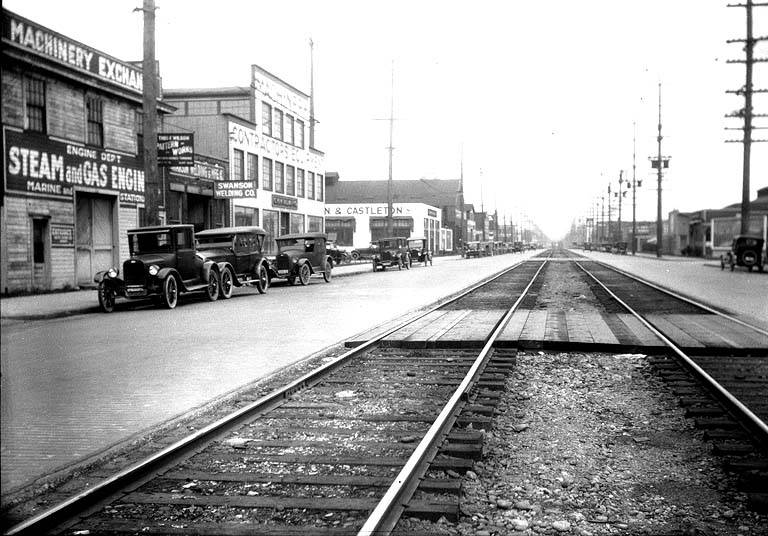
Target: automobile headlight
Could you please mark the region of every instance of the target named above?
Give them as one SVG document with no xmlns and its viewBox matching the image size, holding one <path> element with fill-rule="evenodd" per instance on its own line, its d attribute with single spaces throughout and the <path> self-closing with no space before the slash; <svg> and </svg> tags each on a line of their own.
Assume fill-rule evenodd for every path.
<svg viewBox="0 0 768 536">
<path fill-rule="evenodd" d="M 116 278 L 118 274 L 118 270 L 114 268 L 110 268 L 107 273 L 107 275 L 111 278 Z"/>
<path fill-rule="evenodd" d="M 159 267 L 156 265 L 151 265 L 148 270 L 149 275 L 154 276 L 156 276 L 157 275 L 159 271 Z"/>
</svg>

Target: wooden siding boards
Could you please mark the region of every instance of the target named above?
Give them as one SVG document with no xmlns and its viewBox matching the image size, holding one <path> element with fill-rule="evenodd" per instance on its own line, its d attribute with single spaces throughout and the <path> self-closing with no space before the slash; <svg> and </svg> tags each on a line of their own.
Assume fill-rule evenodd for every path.
<svg viewBox="0 0 768 536">
<path fill-rule="evenodd" d="M 2 118 L 3 124 L 23 128 L 24 124 L 23 93 L 22 77 L 20 73 L 15 71 L 4 69 L 2 75 Z"/>
<path fill-rule="evenodd" d="M 137 151 L 135 131 L 135 114 L 136 108 L 125 103 L 121 103 L 111 99 L 105 99 L 104 106 L 104 128 L 105 138 L 104 142 L 105 148 L 135 154 Z"/>
<path fill-rule="evenodd" d="M 85 102 L 84 91 L 67 84 L 47 77 L 46 82 L 46 112 L 48 119 L 48 135 L 84 143 L 85 137 Z"/>
</svg>

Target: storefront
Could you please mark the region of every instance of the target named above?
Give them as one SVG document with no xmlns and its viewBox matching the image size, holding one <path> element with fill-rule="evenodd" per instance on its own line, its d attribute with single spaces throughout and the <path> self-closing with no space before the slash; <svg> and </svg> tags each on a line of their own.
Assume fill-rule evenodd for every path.
<svg viewBox="0 0 768 536">
<path fill-rule="evenodd" d="M 361 203 L 359 204 L 326 204 L 325 211 L 326 232 L 337 241 L 339 245 L 361 248 L 367 247 L 372 242 L 388 236 L 387 225 L 387 203 Z M 426 238 L 430 250 L 434 252 L 440 251 L 441 229 L 440 211 L 435 207 L 419 203 L 393 203 L 392 235 L 408 238 Z"/>
<path fill-rule="evenodd" d="M 167 220 L 168 224 L 183 223 L 190 223 L 194 225 L 195 232 L 206 229 L 228 226 L 230 219 L 230 204 L 228 199 L 218 194 L 216 190 L 216 185 L 222 183 L 227 175 L 227 166 L 225 161 L 202 155 L 196 153 L 194 166 L 176 166 L 168 168 L 167 177 L 167 190 L 166 194 Z"/>
<path fill-rule="evenodd" d="M 2 36 L 2 108 L 3 182 L 1 219 L 2 265 L 2 293 L 52 290 L 92 285 L 95 273 L 118 264 L 129 255 L 125 230 L 138 226 L 145 199 L 144 172 L 137 141 L 141 133 L 142 75 L 140 68 L 119 60 L 3 9 Z M 158 113 L 168 113 L 173 109 L 158 101 Z"/>
</svg>

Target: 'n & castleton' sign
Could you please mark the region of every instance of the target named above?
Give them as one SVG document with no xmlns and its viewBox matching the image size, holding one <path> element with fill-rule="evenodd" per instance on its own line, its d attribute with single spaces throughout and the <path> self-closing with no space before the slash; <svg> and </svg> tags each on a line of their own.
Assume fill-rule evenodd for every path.
<svg viewBox="0 0 768 536">
<path fill-rule="evenodd" d="M 120 201 L 127 204 L 144 203 L 145 181 L 142 161 L 132 156 L 53 140 L 43 135 L 26 134 L 7 128 L 3 131 L 4 147 L 4 170 L 5 190 L 65 198 L 73 197 L 75 187 L 85 187 L 118 192 Z"/>
</svg>

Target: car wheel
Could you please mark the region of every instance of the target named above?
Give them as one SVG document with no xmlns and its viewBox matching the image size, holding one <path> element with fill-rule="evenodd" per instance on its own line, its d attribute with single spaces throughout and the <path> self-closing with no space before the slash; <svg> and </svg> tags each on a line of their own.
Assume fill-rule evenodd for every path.
<svg viewBox="0 0 768 536">
<path fill-rule="evenodd" d="M 218 271 L 210 270 L 208 282 L 206 289 L 206 296 L 208 300 L 212 302 L 217 300 L 219 295 L 220 287 L 220 277 Z"/>
<path fill-rule="evenodd" d="M 103 312 L 108 313 L 113 312 L 115 303 L 115 291 L 109 286 L 107 286 L 103 281 L 99 283 L 98 292 L 98 298 L 100 307 Z"/>
<path fill-rule="evenodd" d="M 223 299 L 228 299 L 232 297 L 234 287 L 232 270 L 228 267 L 226 267 L 221 274 L 220 281 L 220 285 L 219 296 Z"/>
<path fill-rule="evenodd" d="M 351 259 L 355 261 L 361 260 L 360 259 L 360 253 L 357 251 L 352 251 L 350 254 Z"/>
<path fill-rule="evenodd" d="M 303 263 L 299 268 L 299 281 L 302 286 L 308 285 L 310 279 L 311 271 L 308 263 Z"/>
<path fill-rule="evenodd" d="M 176 307 L 178 300 L 178 285 L 174 275 L 168 275 L 163 283 L 163 287 L 162 302 L 165 307 L 169 309 L 172 309 Z"/>
<path fill-rule="evenodd" d="M 259 293 L 262 294 L 266 293 L 269 287 L 269 275 L 265 266 L 262 263 L 257 270 L 257 279 L 256 286 Z"/>
<path fill-rule="evenodd" d="M 327 283 L 331 281 L 332 275 L 332 266 L 330 262 L 326 261 L 324 268 L 323 277 L 324 281 Z"/>
</svg>

